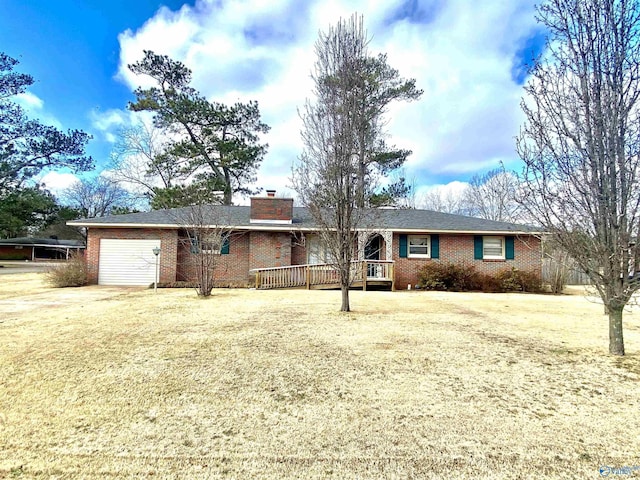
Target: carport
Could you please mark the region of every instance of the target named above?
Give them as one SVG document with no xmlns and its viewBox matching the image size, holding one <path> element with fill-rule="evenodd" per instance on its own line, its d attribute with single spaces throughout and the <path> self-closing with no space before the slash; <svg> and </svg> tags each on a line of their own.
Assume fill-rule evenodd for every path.
<svg viewBox="0 0 640 480">
<path fill-rule="evenodd" d="M 16 237 L 18 238 L 0 239 L 0 259 L 5 260 L 28 260 L 32 261 L 45 260 L 67 260 L 73 253 L 77 253 L 85 249 L 83 242 L 76 240 L 61 240 L 54 237 L 46 238 Z"/>
</svg>

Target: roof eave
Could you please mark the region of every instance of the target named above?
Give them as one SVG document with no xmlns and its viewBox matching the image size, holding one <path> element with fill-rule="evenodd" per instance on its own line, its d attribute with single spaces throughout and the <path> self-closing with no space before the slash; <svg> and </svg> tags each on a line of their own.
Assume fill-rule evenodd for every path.
<svg viewBox="0 0 640 480">
<path fill-rule="evenodd" d="M 514 230 L 472 230 L 466 229 L 462 230 L 448 229 L 440 229 L 422 228 L 418 229 L 406 228 L 389 228 L 388 230 L 392 231 L 395 233 L 423 233 L 425 232 L 437 234 L 462 234 L 485 235 L 542 235 L 546 233 L 542 231 Z"/>
<path fill-rule="evenodd" d="M 77 245 L 55 244 L 49 244 L 31 243 L 27 244 L 21 243 L 0 243 L 0 246 L 15 246 L 28 247 L 26 248 L 33 247 L 60 248 L 79 248 L 83 249 L 87 246 L 81 245 Z"/>
<path fill-rule="evenodd" d="M 269 231 L 280 232 L 297 231 L 308 232 L 317 231 L 320 229 L 314 226 L 286 225 L 234 225 L 236 226 L 227 225 L 222 227 L 218 225 L 209 225 L 197 226 L 193 225 L 161 224 L 117 223 L 70 221 L 66 223 L 71 226 L 78 226 L 92 228 L 125 228 L 148 229 L 174 229 L 199 227 L 204 228 L 220 228 L 253 231 Z M 396 233 L 418 233 L 451 234 L 498 235 L 542 235 L 546 233 L 542 231 L 510 230 L 489 230 L 485 229 L 479 230 L 434 229 L 430 228 L 408 228 L 390 227 L 392 228 L 368 229 L 356 229 L 362 231 L 377 231 L 384 230 Z"/>
<path fill-rule="evenodd" d="M 109 228 L 130 228 L 143 229 L 147 228 L 160 229 L 178 229 L 182 227 L 180 225 L 172 224 L 152 224 L 130 223 L 117 223 L 95 222 L 73 221 L 68 221 L 67 225 L 71 226 L 80 227 Z"/>
</svg>

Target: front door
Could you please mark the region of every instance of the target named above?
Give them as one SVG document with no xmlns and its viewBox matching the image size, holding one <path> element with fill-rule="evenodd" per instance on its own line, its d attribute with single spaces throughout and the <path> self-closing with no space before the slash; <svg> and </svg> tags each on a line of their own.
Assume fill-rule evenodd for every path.
<svg viewBox="0 0 640 480">
<path fill-rule="evenodd" d="M 364 258 L 367 260 L 380 260 L 380 255 L 382 244 L 382 239 L 380 235 L 376 234 L 369 238 L 365 246 L 364 251 Z M 367 277 L 372 278 L 378 278 L 381 274 L 381 265 L 374 263 L 372 263 L 367 265 Z"/>
<path fill-rule="evenodd" d="M 381 239 L 380 235 L 375 235 L 370 237 L 365 246 L 364 251 L 364 258 L 368 260 L 380 260 Z"/>
</svg>

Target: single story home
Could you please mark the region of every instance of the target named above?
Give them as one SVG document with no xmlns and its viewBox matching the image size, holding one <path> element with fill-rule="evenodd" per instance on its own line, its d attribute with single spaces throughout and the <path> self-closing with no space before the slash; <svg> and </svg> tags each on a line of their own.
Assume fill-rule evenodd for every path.
<svg viewBox="0 0 640 480">
<path fill-rule="evenodd" d="M 85 247 L 82 241 L 74 240 L 63 240 L 55 237 L 45 238 L 19 237 L 18 238 L 0 239 L 0 259 L 5 260 L 27 260 L 32 261 L 58 259 L 68 259 L 72 254 L 81 252 Z"/>
<path fill-rule="evenodd" d="M 512 267 L 540 274 L 542 261 L 540 232 L 528 226 L 425 210 L 400 209 L 380 209 L 373 211 L 376 224 L 358 229 L 357 257 L 379 265 L 392 265 L 392 270 L 385 267 L 384 276 L 392 275 L 395 289 L 405 289 L 416 283 L 419 269 L 430 261 L 472 265 L 480 272 L 493 273 Z M 275 273 L 290 280 L 306 267 L 307 285 L 310 266 L 328 262 L 329 258 L 318 234 L 318 228 L 307 209 L 293 206 L 293 199 L 277 198 L 271 190 L 266 197 L 252 197 L 250 206 L 232 206 L 210 205 L 200 212 L 199 222 L 213 231 L 224 227 L 230 234 L 221 245 L 205 247 L 204 241 L 201 250 L 217 256 L 216 280 L 219 284 L 245 286 Z M 187 219 L 194 216 L 190 207 L 69 221 L 69 225 L 87 228 L 87 247 L 86 258 L 90 283 L 108 285 L 148 285 L 154 282 L 157 268 L 159 282 L 194 281 L 194 242 Z M 303 286 L 303 279 L 298 281 L 282 286 Z"/>
</svg>

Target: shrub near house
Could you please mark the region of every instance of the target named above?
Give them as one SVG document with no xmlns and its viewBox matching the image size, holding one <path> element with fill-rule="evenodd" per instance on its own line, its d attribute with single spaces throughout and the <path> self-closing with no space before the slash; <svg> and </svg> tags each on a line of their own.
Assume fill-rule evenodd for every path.
<svg viewBox="0 0 640 480">
<path fill-rule="evenodd" d="M 427 290 L 452 291 L 469 291 L 478 290 L 486 292 L 542 292 L 542 281 L 540 275 L 536 272 L 523 271 L 513 267 L 503 269 L 494 274 L 478 272 L 473 265 L 445 263 L 432 263 L 421 268 L 418 275 L 418 287 Z"/>
<path fill-rule="evenodd" d="M 87 272 L 85 260 L 82 255 L 76 254 L 65 263 L 54 267 L 47 272 L 47 280 L 50 285 L 60 288 L 65 287 L 77 287 L 87 285 Z"/>
</svg>

